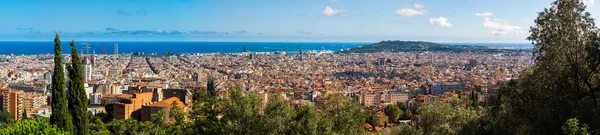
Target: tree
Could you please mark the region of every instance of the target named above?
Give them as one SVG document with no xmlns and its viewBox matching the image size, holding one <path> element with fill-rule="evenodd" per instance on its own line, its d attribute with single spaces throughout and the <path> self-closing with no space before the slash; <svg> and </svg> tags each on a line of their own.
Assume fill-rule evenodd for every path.
<svg viewBox="0 0 600 135">
<path fill-rule="evenodd" d="M 289 134 L 296 135 L 309 135 L 326 134 L 324 133 L 319 133 L 318 127 L 324 125 L 319 125 L 319 117 L 312 106 L 303 106 L 301 107 L 300 107 L 297 114 L 294 119 L 293 118 L 294 123 L 291 129 L 291 133 Z"/>
<path fill-rule="evenodd" d="M 3 108 L 2 109 L 1 111 L 0 109 L 0 128 L 3 128 L 14 123 L 14 115 L 7 110 Z"/>
<path fill-rule="evenodd" d="M 585 4 L 579 0 L 557 0 L 551 4 L 551 7 L 539 12 L 534 26 L 530 27 L 530 35 L 526 38 L 534 44 L 533 53 L 535 63 L 520 76 L 516 85 L 510 92 L 501 93 L 501 108 L 508 109 L 506 114 L 510 114 L 512 119 L 517 121 L 508 122 L 527 134 L 535 133 L 540 134 L 560 134 L 562 125 L 570 118 L 584 116 L 582 113 L 594 111 L 598 108 L 597 95 L 600 90 L 600 79 L 599 72 L 600 58 L 598 29 L 589 13 L 585 11 Z M 600 128 L 599 115 L 587 113 L 584 123 L 589 123 L 592 128 Z M 593 104 L 588 107 L 588 103 Z"/>
<path fill-rule="evenodd" d="M 562 128 L 563 134 L 566 135 L 589 135 L 590 133 L 588 131 L 589 128 L 587 124 L 583 124 L 580 128 L 579 121 L 577 118 L 573 118 L 568 120 L 567 121 L 565 124 Z"/>
<path fill-rule="evenodd" d="M 90 128 L 90 133 L 88 134 L 95 135 L 109 135 L 111 134 L 109 130 L 106 127 L 106 126 L 102 120 L 98 118 L 94 118 L 91 122 L 89 126 Z"/>
<path fill-rule="evenodd" d="M 107 124 L 107 127 L 111 134 L 122 135 L 130 135 L 141 134 L 145 135 L 154 134 L 159 134 L 155 131 L 162 131 L 161 129 L 156 127 L 153 123 L 148 121 L 146 122 L 138 122 L 137 120 L 131 119 L 127 119 L 125 120 L 115 120 Z"/>
<path fill-rule="evenodd" d="M 419 126 L 423 129 L 425 133 L 453 135 L 454 134 L 461 134 L 464 127 L 467 127 L 471 122 L 476 121 L 480 118 L 485 111 L 480 107 L 474 108 L 469 108 L 462 106 L 458 106 L 452 105 L 448 103 L 444 103 L 437 101 L 436 102 L 429 104 L 421 106 L 418 110 L 421 112 L 420 117 L 422 117 L 422 122 Z"/>
<path fill-rule="evenodd" d="M 55 135 L 66 135 L 70 134 L 70 133 L 63 130 L 62 129 L 55 126 L 49 124 L 49 120 L 46 118 L 41 117 L 39 118 L 31 119 L 27 119 L 21 120 L 12 125 L 9 126 L 5 128 L 1 128 L 0 130 L 0 134 L 3 134 L 7 135 L 9 134 L 13 135 L 20 134 L 34 134 Z"/>
<path fill-rule="evenodd" d="M 169 126 L 164 122 L 168 119 L 164 119 L 166 118 L 164 110 L 159 110 L 158 112 L 151 115 L 151 122 L 154 123 L 152 129 L 151 133 L 158 134 L 165 134 L 166 132 L 165 130 L 161 130 L 165 128 L 163 127 Z"/>
<path fill-rule="evenodd" d="M 260 122 L 259 116 L 260 106 L 260 98 L 254 93 L 243 93 L 241 85 L 235 85 L 229 92 L 229 98 L 225 100 L 223 104 L 222 115 L 222 119 L 221 119 L 223 126 L 228 133 L 239 134 L 260 134 L 262 133 L 260 129 L 261 125 L 256 123 Z"/>
<path fill-rule="evenodd" d="M 67 104 L 67 99 L 65 83 L 65 77 L 61 51 L 61 42 L 58 33 L 56 33 L 54 41 L 55 42 L 54 53 L 55 51 L 54 58 L 54 73 L 52 77 L 52 91 L 51 102 L 52 114 L 50 118 L 50 123 L 58 127 L 63 129 L 68 132 L 74 131 L 74 127 L 72 122 L 72 118 L 68 109 Z"/>
<path fill-rule="evenodd" d="M 398 106 L 394 105 L 388 105 L 384 110 L 385 114 L 389 117 L 389 121 L 394 122 L 396 122 L 402 115 L 402 111 Z"/>
<path fill-rule="evenodd" d="M 216 96 L 215 84 L 214 79 L 215 81 L 214 77 L 210 76 L 208 76 L 207 79 L 207 87 L 206 85 L 207 89 L 206 88 L 208 95 L 209 96 Z"/>
<path fill-rule="evenodd" d="M 383 134 L 388 135 L 421 135 L 425 134 L 423 130 L 416 127 L 411 126 L 402 124 L 401 125 L 394 127 L 389 130 L 383 132 Z"/>
<path fill-rule="evenodd" d="M 187 122 L 186 121 L 185 112 L 184 112 L 178 107 L 176 102 L 175 101 L 171 103 L 172 107 L 169 110 L 169 122 L 166 126 L 165 128 L 167 133 L 172 134 L 178 134 L 176 135 L 183 134 L 191 134 L 194 132 L 189 128 L 190 126 L 191 125 Z"/>
<path fill-rule="evenodd" d="M 412 113 L 410 110 L 406 110 L 403 114 L 402 119 L 406 119 L 404 120 L 410 119 L 413 114 Z"/>
<path fill-rule="evenodd" d="M 22 115 L 22 119 L 27 119 L 28 118 L 27 113 L 27 111 L 24 107 Z"/>
<path fill-rule="evenodd" d="M 406 111 L 407 110 L 406 107 L 405 102 L 396 102 L 396 106 L 398 106 L 401 110 Z"/>
<path fill-rule="evenodd" d="M 80 135 L 89 134 L 88 127 L 89 120 L 87 110 L 87 106 L 88 102 L 84 86 L 85 85 L 83 72 L 83 67 L 81 58 L 78 53 L 74 40 L 69 43 L 72 48 L 71 59 L 72 66 L 66 66 L 69 71 L 69 77 L 70 79 L 68 96 L 69 102 L 68 106 L 71 112 L 72 117 L 74 126 L 75 126 L 74 133 Z"/>
<path fill-rule="evenodd" d="M 264 110 L 264 119 L 264 128 L 267 132 L 264 133 L 269 134 L 289 134 L 291 126 L 290 123 L 294 123 L 293 118 L 295 117 L 296 113 L 294 109 L 287 103 L 283 101 L 282 100 L 280 95 L 276 94 L 269 96 L 266 108 Z"/>
<path fill-rule="evenodd" d="M 190 119 L 194 120 L 193 127 L 193 132 L 200 134 L 221 134 L 225 133 L 222 127 L 219 127 L 222 125 L 219 116 L 221 113 L 220 109 L 222 105 L 222 101 L 213 96 L 209 97 L 206 93 L 202 92 L 196 91 L 194 97 L 193 109 L 190 113 Z"/>
<path fill-rule="evenodd" d="M 109 123 L 110 122 L 114 119 L 113 112 L 114 111 L 113 106 L 115 104 L 108 104 L 104 106 L 106 113 L 107 114 L 103 117 L 101 117 L 103 122 L 105 123 Z"/>
<path fill-rule="evenodd" d="M 344 95 L 337 93 L 329 94 L 329 93 L 324 96 L 323 101 L 324 99 L 324 105 L 320 106 L 323 111 L 322 119 L 329 120 L 324 123 L 331 121 L 333 126 L 332 131 L 338 134 L 361 134 L 365 132 L 362 124 L 366 121 L 367 112 L 363 111 L 363 107 L 359 103 L 354 101 L 348 97 L 345 97 Z"/>
</svg>

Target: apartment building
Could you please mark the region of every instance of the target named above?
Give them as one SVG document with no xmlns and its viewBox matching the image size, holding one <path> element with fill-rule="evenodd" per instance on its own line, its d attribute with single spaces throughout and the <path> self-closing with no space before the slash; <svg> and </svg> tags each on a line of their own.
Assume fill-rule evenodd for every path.
<svg viewBox="0 0 600 135">
<path fill-rule="evenodd" d="M 21 119 L 22 115 L 21 115 L 24 109 L 23 103 L 24 99 L 23 91 L 22 90 L 4 89 L 0 89 L 0 94 L 2 98 L 2 106 L 8 110 L 8 111 L 14 115 L 14 120 L 18 120 Z"/>
</svg>

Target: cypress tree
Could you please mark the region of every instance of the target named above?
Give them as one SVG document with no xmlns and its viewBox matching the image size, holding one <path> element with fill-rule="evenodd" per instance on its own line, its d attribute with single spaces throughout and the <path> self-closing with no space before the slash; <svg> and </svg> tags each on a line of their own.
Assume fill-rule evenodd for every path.
<svg viewBox="0 0 600 135">
<path fill-rule="evenodd" d="M 58 33 L 56 33 L 54 41 L 55 42 L 54 66 L 54 73 L 52 77 L 52 95 L 51 100 L 52 114 L 50 118 L 50 123 L 68 132 L 73 131 L 74 127 L 72 122 L 72 118 L 68 110 L 67 103 L 66 93 L 65 80 L 64 69 L 62 60 L 61 47 L 61 42 Z"/>
<path fill-rule="evenodd" d="M 207 92 L 209 97 L 211 97 L 216 96 L 216 92 L 215 88 L 214 77 L 210 76 L 208 76 L 207 81 Z"/>
<path fill-rule="evenodd" d="M 83 68 L 82 62 L 77 50 L 75 46 L 75 42 L 73 40 L 69 43 L 72 48 L 71 61 L 72 65 L 68 66 L 70 82 L 68 96 L 69 102 L 69 106 L 75 127 L 74 133 L 80 135 L 88 134 L 88 121 L 89 123 L 87 108 L 87 97 L 85 91 L 84 85 Z"/>
<path fill-rule="evenodd" d="M 22 118 L 21 119 L 23 120 L 29 118 L 27 116 L 27 112 L 25 108 L 23 109 Z"/>
</svg>

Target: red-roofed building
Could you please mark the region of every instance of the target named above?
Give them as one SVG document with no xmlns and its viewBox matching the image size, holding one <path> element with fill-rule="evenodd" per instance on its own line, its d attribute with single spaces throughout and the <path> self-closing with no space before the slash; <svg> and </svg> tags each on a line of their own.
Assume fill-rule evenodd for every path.
<svg viewBox="0 0 600 135">
<path fill-rule="evenodd" d="M 157 113 L 162 110 L 164 114 L 165 117 L 168 117 L 169 115 L 170 110 L 172 106 L 173 102 L 175 102 L 178 108 L 180 108 L 183 112 L 187 112 L 192 109 L 191 108 L 186 106 L 178 97 L 171 97 L 158 102 L 152 103 L 148 103 L 148 104 L 143 106 L 141 110 L 141 121 L 150 121 L 152 118 L 152 114 Z M 167 120 L 169 119 L 164 119 Z"/>
</svg>

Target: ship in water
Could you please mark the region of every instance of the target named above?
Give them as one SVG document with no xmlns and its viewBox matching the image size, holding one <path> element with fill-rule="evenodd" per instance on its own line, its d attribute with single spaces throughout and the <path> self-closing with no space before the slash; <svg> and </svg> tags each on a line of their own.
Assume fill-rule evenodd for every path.
<svg viewBox="0 0 600 135">
<path fill-rule="evenodd" d="M 318 53 L 321 54 L 330 54 L 335 53 L 333 51 L 329 50 L 322 50 Z"/>
</svg>

